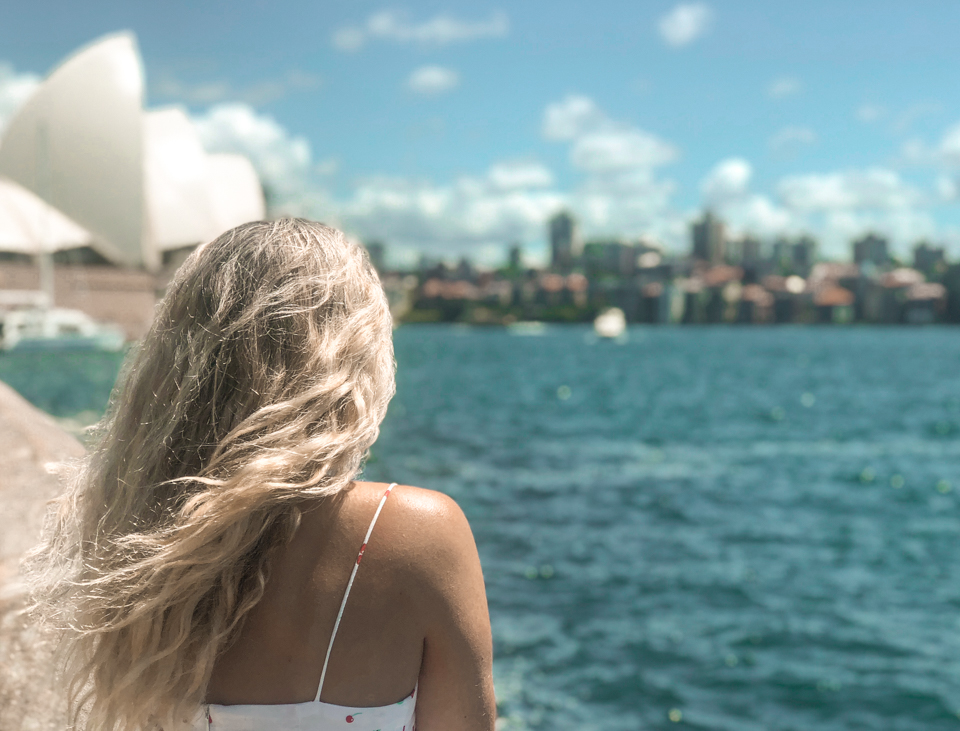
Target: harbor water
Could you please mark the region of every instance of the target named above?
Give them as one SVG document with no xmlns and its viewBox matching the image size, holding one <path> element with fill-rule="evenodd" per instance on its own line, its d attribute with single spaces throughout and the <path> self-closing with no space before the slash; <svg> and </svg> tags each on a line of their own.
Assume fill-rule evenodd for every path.
<svg viewBox="0 0 960 731">
<path fill-rule="evenodd" d="M 418 325 L 397 330 L 398 391 L 365 471 L 365 478 L 415 484 L 452 494 L 471 520 L 484 566 L 494 634 L 501 729 L 883 730 L 935 730 L 960 728 L 960 331 L 943 328 L 631 328 L 620 341 L 599 340 L 588 327 L 549 327 L 528 337 L 501 330 Z M 103 407 L 118 360 L 70 361 L 57 354 L 58 363 L 0 358 L 0 377 L 59 417 L 87 416 Z"/>
</svg>

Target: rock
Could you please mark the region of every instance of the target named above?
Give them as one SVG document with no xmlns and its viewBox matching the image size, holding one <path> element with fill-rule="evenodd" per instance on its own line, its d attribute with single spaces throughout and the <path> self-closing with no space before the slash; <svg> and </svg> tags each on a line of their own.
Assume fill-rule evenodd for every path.
<svg viewBox="0 0 960 731">
<path fill-rule="evenodd" d="M 22 611 L 25 599 L 22 585 L 17 576 L 17 565 L 24 552 L 37 542 L 47 504 L 61 489 L 53 469 L 57 463 L 82 457 L 84 450 L 79 442 L 60 428 L 53 419 L 31 405 L 5 384 L 0 383 L 0 543 L 0 729 L 31 731 L 63 730 L 66 726 L 66 714 L 62 691 L 55 679 L 50 642 Z"/>
</svg>

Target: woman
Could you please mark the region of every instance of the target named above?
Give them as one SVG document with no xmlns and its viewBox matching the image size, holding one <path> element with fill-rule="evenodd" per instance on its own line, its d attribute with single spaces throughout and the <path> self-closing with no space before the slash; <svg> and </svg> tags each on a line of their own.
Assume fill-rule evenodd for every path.
<svg viewBox="0 0 960 731">
<path fill-rule="evenodd" d="M 90 729 L 293 729 L 412 730 L 414 709 L 418 731 L 488 730 L 494 723 L 490 630 L 480 565 L 467 521 L 452 500 L 432 491 L 353 481 L 395 391 L 390 312 L 378 278 L 361 250 L 333 228 L 300 219 L 246 224 L 200 248 L 182 265 L 159 308 L 155 323 L 122 377 L 95 447 L 73 487 L 59 500 L 45 540 L 28 563 L 40 615 L 61 631 L 71 709 Z"/>
</svg>

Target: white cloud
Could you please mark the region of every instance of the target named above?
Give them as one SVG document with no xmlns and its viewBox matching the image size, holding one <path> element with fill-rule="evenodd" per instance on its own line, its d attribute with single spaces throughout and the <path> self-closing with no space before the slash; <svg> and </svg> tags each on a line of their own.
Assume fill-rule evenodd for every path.
<svg viewBox="0 0 960 731">
<path fill-rule="evenodd" d="M 906 133 L 919 120 L 925 117 L 937 114 L 942 111 L 943 105 L 937 102 L 919 102 L 911 105 L 899 114 L 895 120 L 893 126 L 894 130 L 899 133 Z"/>
<path fill-rule="evenodd" d="M 952 171 L 960 169 L 960 122 L 947 128 L 937 143 L 931 145 L 919 137 L 910 137 L 902 144 L 899 158 L 900 162 L 907 165 L 945 169 Z"/>
<path fill-rule="evenodd" d="M 547 139 L 560 141 L 574 139 L 586 131 L 600 128 L 606 121 L 606 117 L 592 99 L 582 95 L 570 94 L 561 101 L 548 105 L 544 113 L 543 134 Z"/>
<path fill-rule="evenodd" d="M 571 160 L 578 169 L 596 174 L 620 174 L 638 170 L 647 171 L 675 160 L 679 153 L 673 145 L 654 134 L 611 119 L 589 97 L 573 94 L 560 101 L 549 105 L 545 109 L 542 130 L 547 139 L 572 142 Z"/>
<path fill-rule="evenodd" d="M 239 88 L 224 80 L 205 81 L 197 83 L 186 82 L 169 72 L 161 72 L 151 90 L 155 96 L 195 105 L 208 105 L 226 101 L 242 102 L 258 106 L 280 99 L 295 91 L 316 89 L 322 81 L 319 76 L 301 71 L 293 70 L 277 78 L 264 80 L 245 87 Z"/>
<path fill-rule="evenodd" d="M 676 186 L 670 181 L 659 180 L 656 175 L 657 169 L 675 160 L 680 153 L 673 144 L 653 133 L 611 118 L 590 97 L 573 94 L 545 107 L 542 128 L 544 138 L 570 144 L 570 161 L 584 175 L 582 182 L 571 195 L 571 206 L 581 218 L 586 235 L 600 234 L 635 235 L 646 232 L 662 239 L 675 239 L 678 231 L 683 229 L 679 214 L 671 209 L 669 202 Z"/>
<path fill-rule="evenodd" d="M 764 237 L 769 237 L 798 231 L 800 227 L 791 212 L 775 204 L 766 195 L 757 194 L 749 196 L 739 207 L 739 211 L 735 209 L 732 213 L 734 221 L 743 231 Z"/>
<path fill-rule="evenodd" d="M 688 45 L 704 34 L 708 30 L 712 17 L 712 10 L 704 3 L 680 3 L 660 19 L 658 29 L 663 40 L 669 45 L 675 47 L 680 47 Z"/>
<path fill-rule="evenodd" d="M 753 173 L 752 165 L 746 159 L 734 157 L 722 160 L 707 174 L 701 183 L 701 187 L 706 205 L 723 218 L 734 234 L 749 234 L 767 237 L 785 233 L 796 228 L 796 222 L 791 212 L 773 203 L 767 196 L 752 193 L 749 188 Z"/>
<path fill-rule="evenodd" d="M 579 169 L 598 174 L 610 173 L 614 174 L 636 170 L 647 170 L 669 163 L 676 159 L 678 152 L 671 144 L 653 134 L 640 129 L 623 126 L 602 129 L 582 135 L 575 141 L 571 151 L 571 161 Z"/>
<path fill-rule="evenodd" d="M 233 103 L 214 106 L 205 113 L 192 118 L 206 150 L 210 152 L 232 152 L 246 155 L 251 161 L 272 198 L 271 204 L 275 209 L 288 214 L 309 215 L 317 210 L 321 195 L 313 186 L 313 165 L 310 144 L 305 138 L 292 135 L 270 116 L 258 113 L 248 104 Z"/>
<path fill-rule="evenodd" d="M 314 164 L 313 169 L 317 175 L 324 176 L 330 176 L 334 175 L 339 171 L 340 165 L 339 161 L 335 158 L 327 158 Z"/>
<path fill-rule="evenodd" d="M 239 152 L 249 156 L 274 196 L 274 211 L 320 217 L 365 239 L 378 238 L 389 242 L 394 258 L 419 250 L 442 256 L 470 255 L 478 258 L 510 241 L 542 242 L 547 219 L 563 206 L 575 211 L 585 235 L 651 236 L 678 251 L 688 250 L 691 212 L 674 207 L 675 183 L 660 176 L 662 168 L 680 154 L 673 144 L 655 134 L 609 116 L 590 97 L 571 95 L 544 108 L 542 135 L 564 145 L 579 179 L 571 188 L 558 189 L 553 171 L 535 159 L 495 161 L 484 173 L 441 182 L 398 177 L 371 176 L 335 198 L 324 186 L 337 171 L 336 160 L 315 161 L 307 140 L 292 134 L 273 119 L 244 104 L 218 105 L 195 119 L 207 149 Z M 937 200 L 956 199 L 960 186 L 950 170 L 960 170 L 960 128 L 946 130 L 939 146 L 930 149 L 943 160 L 957 158 L 927 194 L 886 168 L 875 168 L 786 176 L 775 187 L 779 199 L 751 190 L 754 168 L 748 160 L 735 156 L 719 161 L 700 181 L 704 199 L 737 233 L 751 233 L 766 238 L 809 231 L 820 239 L 825 256 L 848 256 L 850 239 L 871 229 L 889 236 L 896 246 L 911 243 L 920 236 L 935 236 L 938 230 L 930 207 Z"/>
<path fill-rule="evenodd" d="M 401 247 L 422 248 L 438 253 L 501 244 L 513 240 L 528 240 L 541 238 L 546 219 L 567 203 L 567 197 L 551 190 L 532 190 L 530 185 L 504 186 L 505 169 L 512 167 L 517 170 L 517 163 L 501 163 L 492 167 L 483 177 L 466 176 L 446 185 L 400 178 L 378 177 L 363 182 L 339 208 L 345 223 L 362 236 L 381 238 Z"/>
<path fill-rule="evenodd" d="M 869 210 L 908 210 L 924 202 L 920 191 L 903 181 L 896 172 L 882 168 L 863 169 L 823 174 L 792 175 L 782 179 L 778 186 L 778 192 L 786 207 L 802 212 L 818 212 Z"/>
<path fill-rule="evenodd" d="M 746 193 L 752 174 L 752 167 L 749 162 L 741 158 L 728 158 L 717 164 L 708 174 L 701 183 L 701 187 L 705 200 L 711 205 L 718 205 L 731 200 L 743 197 Z"/>
<path fill-rule="evenodd" d="M 801 91 L 802 85 L 799 79 L 791 77 L 779 77 L 772 82 L 768 88 L 768 95 L 772 98 L 779 99 L 794 95 Z"/>
<path fill-rule="evenodd" d="M 956 199 L 958 195 L 958 187 L 956 179 L 948 175 L 939 175 L 936 181 L 936 185 L 937 193 L 943 201 L 951 201 Z"/>
<path fill-rule="evenodd" d="M 778 203 L 765 194 L 750 192 L 749 187 L 751 169 L 747 161 L 732 157 L 719 163 L 705 178 L 702 184 L 705 201 L 728 225 L 735 234 L 748 233 L 766 238 L 782 235 L 813 234 L 821 242 L 821 252 L 828 257 L 849 257 L 851 240 L 870 231 L 888 236 L 895 246 L 910 244 L 919 238 L 936 235 L 936 224 L 930 211 L 931 197 L 904 181 L 895 171 L 879 168 L 787 176 L 777 183 Z M 940 186 L 942 195 L 952 194 L 956 189 L 948 178 Z"/>
<path fill-rule="evenodd" d="M 40 84 L 40 77 L 30 73 L 17 73 L 10 64 L 0 62 L 0 133 L 9 120 L 20 107 L 30 97 Z"/>
<path fill-rule="evenodd" d="M 440 66 L 431 65 L 418 68 L 411 74 L 407 81 L 407 87 L 415 93 L 423 95 L 435 95 L 451 91 L 459 85 L 459 76 L 455 71 Z"/>
<path fill-rule="evenodd" d="M 502 190 L 510 190 L 534 188 L 546 188 L 553 185 L 554 179 L 550 170 L 539 162 L 529 161 L 499 162 L 491 167 L 488 178 L 495 188 Z"/>
<path fill-rule="evenodd" d="M 870 123 L 877 121 L 884 115 L 886 110 L 880 106 L 872 104 L 862 104 L 857 110 L 857 117 L 861 122 Z"/>
<path fill-rule="evenodd" d="M 956 124 L 948 129 L 942 137 L 937 150 L 942 161 L 948 164 L 960 165 L 960 124 Z"/>
<path fill-rule="evenodd" d="M 350 52 L 359 50 L 366 43 L 366 34 L 362 28 L 354 27 L 344 27 L 335 31 L 332 40 L 334 46 L 340 50 Z"/>
<path fill-rule="evenodd" d="M 806 127 L 792 126 L 788 126 L 783 128 L 770 138 L 769 144 L 772 150 L 779 153 L 790 152 L 795 152 L 804 146 L 813 144 L 817 141 L 817 137 L 814 131 Z"/>
<path fill-rule="evenodd" d="M 510 29 L 509 19 L 504 12 L 495 12 L 487 20 L 469 21 L 442 14 L 420 23 L 411 22 L 404 14 L 389 10 L 374 13 L 361 25 L 342 27 L 335 32 L 332 39 L 334 46 L 340 50 L 350 52 L 360 50 L 369 40 L 389 40 L 394 42 L 427 46 L 439 46 L 485 38 L 497 38 L 506 36 Z"/>
<path fill-rule="evenodd" d="M 900 247 L 903 251 L 920 239 L 936 237 L 938 230 L 935 220 L 928 210 L 913 208 L 900 208 L 900 209 L 881 211 L 834 211 L 827 215 L 819 231 L 822 251 L 828 256 L 849 257 L 851 253 L 851 242 L 867 233 L 876 233 L 887 237 L 891 240 L 894 250 Z"/>
</svg>

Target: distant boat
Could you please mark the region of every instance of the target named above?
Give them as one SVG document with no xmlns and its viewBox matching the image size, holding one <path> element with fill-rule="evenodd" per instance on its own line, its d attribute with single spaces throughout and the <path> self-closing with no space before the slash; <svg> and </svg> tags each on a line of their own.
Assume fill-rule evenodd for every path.
<svg viewBox="0 0 960 731">
<path fill-rule="evenodd" d="M 614 307 L 605 310 L 598 315 L 594 321 L 594 330 L 598 336 L 612 339 L 620 337 L 624 332 L 626 328 L 626 318 L 624 313 L 620 308 Z"/>
<path fill-rule="evenodd" d="M 0 314 L 0 350 L 5 352 L 46 351 L 119 351 L 127 340 L 120 327 L 99 323 L 78 309 L 30 307 L 10 310 Z"/>
<path fill-rule="evenodd" d="M 538 336 L 543 335 L 546 329 L 546 325 L 542 322 L 538 321 L 518 321 L 507 324 L 509 334 L 523 336 Z"/>
</svg>

